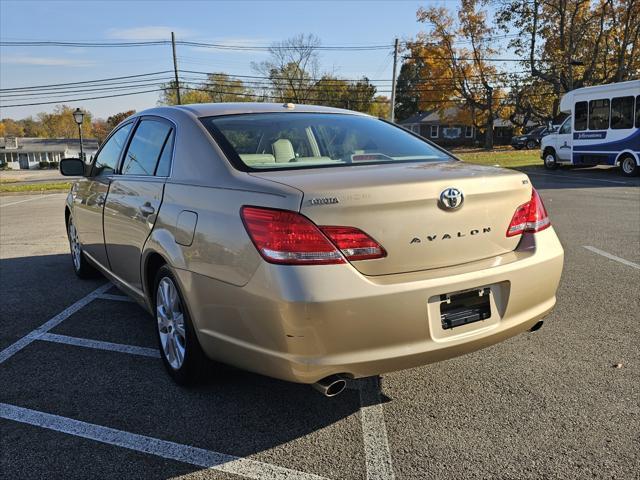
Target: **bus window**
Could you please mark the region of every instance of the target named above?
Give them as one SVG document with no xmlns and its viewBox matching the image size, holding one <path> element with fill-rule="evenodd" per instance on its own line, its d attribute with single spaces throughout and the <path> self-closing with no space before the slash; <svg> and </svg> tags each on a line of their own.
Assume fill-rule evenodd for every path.
<svg viewBox="0 0 640 480">
<path fill-rule="evenodd" d="M 635 126 L 638 128 L 640 128 L 640 96 L 637 96 L 636 99 L 636 109 Z"/>
<path fill-rule="evenodd" d="M 611 129 L 627 129 L 633 127 L 634 120 L 633 115 L 634 97 L 630 96 L 625 97 L 619 97 L 611 99 Z"/>
<path fill-rule="evenodd" d="M 574 126 L 575 131 L 587 130 L 588 114 L 588 104 L 585 100 L 585 102 L 576 102 L 574 110 L 575 115 Z"/>
<path fill-rule="evenodd" d="M 610 103 L 609 99 L 602 99 L 598 100 L 591 100 L 589 103 L 589 130 L 603 130 L 609 128 L 609 113 Z"/>
</svg>

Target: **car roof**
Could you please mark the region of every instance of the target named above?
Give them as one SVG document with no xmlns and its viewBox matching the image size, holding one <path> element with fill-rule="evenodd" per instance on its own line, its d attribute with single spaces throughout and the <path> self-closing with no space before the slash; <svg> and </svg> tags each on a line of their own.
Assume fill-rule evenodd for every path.
<svg viewBox="0 0 640 480">
<path fill-rule="evenodd" d="M 314 105 L 295 104 L 291 103 L 284 104 L 280 103 L 248 102 L 238 102 L 236 103 L 210 103 L 192 104 L 170 107 L 171 108 L 185 110 L 199 117 L 249 113 L 297 112 L 312 113 L 333 113 L 359 115 L 367 115 L 362 113 L 344 109 Z"/>
</svg>

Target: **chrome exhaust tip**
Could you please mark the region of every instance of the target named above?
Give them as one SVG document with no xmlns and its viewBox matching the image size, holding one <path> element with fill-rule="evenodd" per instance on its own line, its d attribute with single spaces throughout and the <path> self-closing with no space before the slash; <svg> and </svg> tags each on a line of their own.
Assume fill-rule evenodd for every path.
<svg viewBox="0 0 640 480">
<path fill-rule="evenodd" d="M 538 330 L 542 327 L 544 322 L 541 320 L 542 321 L 538 321 L 534 326 L 529 329 L 529 332 L 534 332 Z"/>
<path fill-rule="evenodd" d="M 346 387 L 346 380 L 342 378 L 337 375 L 331 375 L 324 378 L 313 384 L 312 383 L 312 387 L 327 397 L 333 397 L 338 395 L 343 392 Z"/>
</svg>

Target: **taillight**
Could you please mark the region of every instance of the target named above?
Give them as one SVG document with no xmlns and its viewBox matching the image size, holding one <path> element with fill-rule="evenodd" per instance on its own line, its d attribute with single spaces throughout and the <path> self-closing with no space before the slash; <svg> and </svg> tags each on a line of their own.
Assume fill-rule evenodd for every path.
<svg viewBox="0 0 640 480">
<path fill-rule="evenodd" d="M 365 233 L 353 227 L 318 227 L 306 217 L 296 212 L 284 210 L 245 206 L 241 210 L 241 216 L 247 231 L 254 244 L 263 258 L 270 263 L 297 265 L 338 264 L 346 262 L 345 258 L 351 260 L 360 260 L 385 257 L 386 253 L 382 247 Z"/>
<path fill-rule="evenodd" d="M 382 246 L 364 232 L 354 227 L 330 226 L 319 226 L 322 231 L 340 250 L 345 257 L 349 260 L 360 260 L 381 258 L 386 256 L 386 252 Z"/>
<path fill-rule="evenodd" d="M 264 259 L 271 263 L 286 264 L 335 264 L 344 263 L 345 259 L 337 249 L 318 228 L 318 227 L 305 217 L 293 211 L 280 210 L 246 206 L 241 209 L 241 216 L 245 226 L 254 244 Z"/>
<path fill-rule="evenodd" d="M 532 195 L 530 201 L 518 207 L 515 212 L 506 233 L 507 238 L 527 232 L 537 232 L 545 229 L 551 225 L 547 212 L 539 195 L 535 189 L 532 189 Z"/>
</svg>

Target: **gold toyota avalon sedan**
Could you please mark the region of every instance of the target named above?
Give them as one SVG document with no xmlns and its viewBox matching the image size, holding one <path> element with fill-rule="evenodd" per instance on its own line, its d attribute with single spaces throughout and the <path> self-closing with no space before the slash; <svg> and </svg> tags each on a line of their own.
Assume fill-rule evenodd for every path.
<svg viewBox="0 0 640 480">
<path fill-rule="evenodd" d="M 64 175 L 82 175 L 73 185 L 66 201 L 65 216 L 74 270 L 81 277 L 101 272 L 155 316 L 161 356 L 168 372 L 179 383 L 193 382 L 214 360 L 284 380 L 313 384 L 328 397 L 342 392 L 346 380 L 428 364 L 483 348 L 525 331 L 537 329 L 553 307 L 563 265 L 563 251 L 542 202 L 525 174 L 512 170 L 466 164 L 427 140 L 385 121 L 347 110 L 290 104 L 238 103 L 153 108 L 128 118 L 112 132 L 90 163 L 65 158 L 59 167 Z"/>
</svg>

